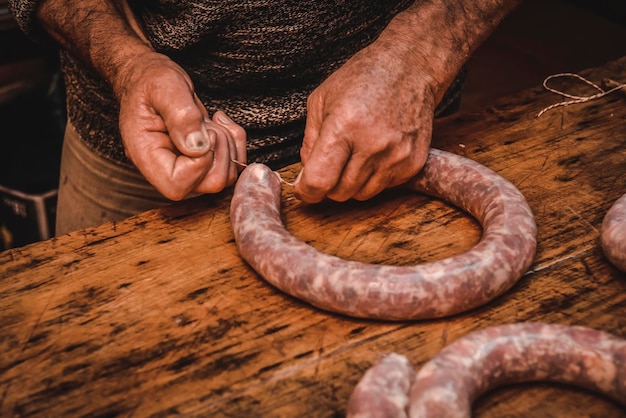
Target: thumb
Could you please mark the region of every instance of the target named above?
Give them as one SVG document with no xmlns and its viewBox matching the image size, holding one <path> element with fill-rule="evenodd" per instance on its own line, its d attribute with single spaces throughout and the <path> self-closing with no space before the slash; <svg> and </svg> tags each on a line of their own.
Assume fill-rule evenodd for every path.
<svg viewBox="0 0 626 418">
<path fill-rule="evenodd" d="M 159 106 L 153 103 L 163 119 L 167 132 L 173 143 L 180 153 L 189 157 L 195 158 L 203 156 L 210 150 L 215 149 L 215 134 L 211 135 L 206 126 L 205 121 L 208 117 L 206 110 L 193 91 L 192 87 L 173 89 L 169 86 L 164 88 L 167 94 L 160 94 Z"/>
<path fill-rule="evenodd" d="M 210 150 L 215 150 L 215 139 L 216 135 L 215 132 L 207 130 L 206 124 L 202 123 L 197 130 L 194 130 L 186 133 L 180 132 L 169 133 L 178 150 L 183 154 L 190 157 L 199 157 L 205 155 Z"/>
</svg>

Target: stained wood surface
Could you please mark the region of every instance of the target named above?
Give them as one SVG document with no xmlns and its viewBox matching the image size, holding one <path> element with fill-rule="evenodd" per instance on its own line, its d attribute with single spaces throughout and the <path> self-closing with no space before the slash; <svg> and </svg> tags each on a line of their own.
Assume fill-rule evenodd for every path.
<svg viewBox="0 0 626 418">
<path fill-rule="evenodd" d="M 228 214 L 230 192 L 197 198 L 114 223 L 0 253 L 0 416 L 82 416 L 343 417 L 348 396 L 366 369 L 387 352 L 404 353 L 418 368 L 456 338 L 490 325 L 528 321 L 590 326 L 626 338 L 626 276 L 607 262 L 599 246 L 598 233 L 605 212 L 626 189 L 626 99 L 617 94 L 583 104 L 557 108 L 537 118 L 537 112 L 561 98 L 538 87 L 499 101 L 480 113 L 462 114 L 436 121 L 433 146 L 470 157 L 509 179 L 527 198 L 538 223 L 538 253 L 530 271 L 510 291 L 485 306 L 451 318 L 427 321 L 389 322 L 352 319 L 319 310 L 277 291 L 253 272 L 237 255 Z M 444 202 L 402 190 L 388 191 L 368 202 L 328 203 L 310 206 L 296 200 L 287 186 L 283 194 L 285 224 L 292 233 L 320 250 L 343 257 L 375 263 L 412 264 L 443 258 L 469 249 L 480 238 L 481 228 L 472 218 Z M 489 392 L 474 404 L 474 416 L 613 417 L 626 416 L 626 411 L 614 402 L 583 390 L 559 385 L 541 383 L 516 385 Z M 626 82 L 626 58 L 584 73 L 597 83 L 604 77 Z M 286 178 L 295 178 L 298 165 L 281 171 Z M 577 86 L 566 86 L 570 91 L 587 92 Z"/>
</svg>

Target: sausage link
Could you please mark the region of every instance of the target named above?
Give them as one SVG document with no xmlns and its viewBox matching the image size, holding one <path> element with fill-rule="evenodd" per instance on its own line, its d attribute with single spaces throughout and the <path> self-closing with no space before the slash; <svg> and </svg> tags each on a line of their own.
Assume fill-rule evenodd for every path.
<svg viewBox="0 0 626 418">
<path fill-rule="evenodd" d="M 367 370 L 353 391 L 350 397 L 347 410 L 347 416 L 351 418 L 407 418 L 408 394 L 415 377 L 415 370 L 406 357 L 395 353 L 391 353 L 381 359 L 379 363 Z"/>
<path fill-rule="evenodd" d="M 626 406 L 626 341 L 608 333 L 584 327 L 534 323 L 518 323 L 491 327 L 467 335 L 447 346 L 419 370 L 409 392 L 409 405 L 407 411 L 402 411 L 397 417 L 406 416 L 424 418 L 470 418 L 473 401 L 486 392 L 499 386 L 512 383 L 539 381 L 564 383 L 592 390 L 607 396 Z M 366 377 L 370 370 L 378 370 L 376 365 L 367 371 L 352 393 L 359 392 L 362 384 L 368 385 Z M 383 403 L 378 399 L 368 399 L 371 405 Z M 370 391 L 371 398 L 377 396 L 374 391 Z M 381 390 L 378 396 L 386 396 Z"/>
<path fill-rule="evenodd" d="M 479 242 L 470 251 L 445 259 L 413 266 L 391 266 L 350 261 L 322 253 L 292 236 L 285 228 L 280 216 L 281 186 L 278 175 L 262 164 L 252 164 L 243 171 L 235 187 L 230 212 L 236 243 L 240 254 L 256 272 L 282 291 L 322 309 L 350 316 L 394 320 L 437 318 L 453 315 L 483 305 L 508 290 L 526 272 L 533 260 L 536 248 L 536 227 L 533 215 L 523 195 L 509 182 L 489 169 L 469 159 L 443 151 L 431 149 L 426 164 L 417 176 L 406 183 L 406 187 L 443 199 L 466 211 L 477 219 L 484 229 Z"/>
<path fill-rule="evenodd" d="M 601 228 L 600 240 L 602 248 L 608 260 L 620 270 L 626 273 L 626 193 L 613 204 L 605 216 L 602 223 Z"/>
</svg>

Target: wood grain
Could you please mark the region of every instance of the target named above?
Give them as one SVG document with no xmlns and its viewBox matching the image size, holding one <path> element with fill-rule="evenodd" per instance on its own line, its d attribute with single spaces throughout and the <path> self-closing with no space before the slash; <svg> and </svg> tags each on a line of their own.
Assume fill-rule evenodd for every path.
<svg viewBox="0 0 626 418">
<path fill-rule="evenodd" d="M 626 100 L 618 95 L 583 104 L 555 109 L 537 118 L 538 111 L 560 99 L 538 87 L 501 100 L 482 112 L 461 114 L 436 121 L 433 146 L 473 158 L 510 180 L 525 195 L 536 217 L 539 231 L 538 253 L 531 270 L 507 293 L 479 309 L 447 319 L 415 322 L 390 322 L 357 320 L 323 312 L 277 291 L 254 273 L 237 255 L 228 215 L 230 192 L 193 199 L 129 219 L 0 253 L 0 416 L 93 416 L 330 417 L 343 416 L 349 394 L 366 369 L 385 353 L 394 351 L 404 354 L 418 367 L 437 353 L 442 347 L 471 331 L 491 325 L 524 321 L 584 325 L 626 337 L 626 277 L 606 261 L 598 243 L 598 232 L 604 213 L 626 188 Z M 446 203 L 403 190 L 389 190 L 369 202 L 302 204 L 286 186 L 283 192 L 285 224 L 294 235 L 320 250 L 343 257 L 374 263 L 411 264 L 442 258 L 467 250 L 480 238 L 480 226 L 469 216 Z M 548 384 L 524 384 L 495 390 L 478 399 L 474 409 L 476 417 L 525 416 L 559 417 L 626 416 L 626 411 L 610 400 L 578 389 Z M 592 79 L 626 80 L 626 58 L 584 73 Z M 298 165 L 281 171 L 286 178 L 295 178 Z"/>
</svg>

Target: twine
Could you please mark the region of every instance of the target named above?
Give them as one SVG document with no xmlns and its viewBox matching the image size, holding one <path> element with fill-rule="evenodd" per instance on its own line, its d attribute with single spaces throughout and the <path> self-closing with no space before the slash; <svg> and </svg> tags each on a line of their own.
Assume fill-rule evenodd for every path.
<svg viewBox="0 0 626 418">
<path fill-rule="evenodd" d="M 297 180 L 293 182 L 289 182 L 284 179 L 277 171 L 274 171 L 274 175 L 275 173 L 279 179 L 281 183 L 294 187 Z M 242 162 L 238 161 L 234 159 L 231 159 L 232 162 L 239 166 L 243 168 L 245 168 L 249 165 Z"/>
<path fill-rule="evenodd" d="M 557 107 L 586 102 L 600 98 L 622 89 L 626 87 L 626 84 L 622 84 L 616 82 L 610 83 L 616 85 L 608 90 L 605 90 L 596 84 L 577 74 L 573 73 L 558 73 L 560 74 L 549 75 L 543 82 L 543 87 L 549 91 L 564 97 L 571 99 L 550 105 L 539 112 L 536 117 L 539 117 L 546 112 Z M 587 96 L 578 96 L 567 93 L 548 86 L 547 84 L 549 80 L 560 77 L 573 77 L 589 85 L 598 91 L 598 93 Z"/>
</svg>

